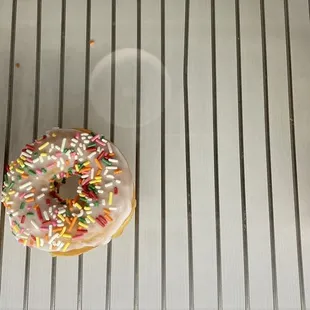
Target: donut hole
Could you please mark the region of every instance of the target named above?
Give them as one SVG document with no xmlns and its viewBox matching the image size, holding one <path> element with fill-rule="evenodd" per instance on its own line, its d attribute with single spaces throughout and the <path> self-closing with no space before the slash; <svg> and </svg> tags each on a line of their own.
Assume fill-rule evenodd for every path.
<svg viewBox="0 0 310 310">
<path fill-rule="evenodd" d="M 75 175 L 74 175 L 69 178 L 64 180 L 65 183 L 61 183 L 59 190 L 59 196 L 63 198 L 64 199 L 73 199 L 75 198 L 77 194 L 77 190 L 79 178 L 79 176 Z"/>
</svg>

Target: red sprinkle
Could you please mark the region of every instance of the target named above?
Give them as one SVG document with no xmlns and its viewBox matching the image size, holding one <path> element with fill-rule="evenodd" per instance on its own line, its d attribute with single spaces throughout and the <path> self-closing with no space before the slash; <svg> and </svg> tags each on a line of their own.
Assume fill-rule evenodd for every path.
<svg viewBox="0 0 310 310">
<path fill-rule="evenodd" d="M 41 228 L 48 228 L 48 226 L 46 227 L 42 225 L 51 225 L 52 223 L 52 221 L 48 220 L 50 221 L 44 221 L 42 224 Z"/>
<path fill-rule="evenodd" d="M 117 195 L 118 193 L 118 188 L 116 187 L 114 187 L 114 194 Z"/>
<path fill-rule="evenodd" d="M 34 208 L 36 209 L 36 212 L 40 221 L 43 222 L 43 219 L 41 211 L 39 207 Z"/>
<path fill-rule="evenodd" d="M 103 150 L 98 156 L 97 159 L 100 160 L 104 157 L 105 153 Z"/>
<path fill-rule="evenodd" d="M 88 153 L 89 152 L 93 152 L 97 150 L 95 147 L 90 147 L 92 148 L 87 148 Z"/>
<path fill-rule="evenodd" d="M 21 219 L 21 224 L 24 224 L 26 217 L 24 214 Z"/>
<path fill-rule="evenodd" d="M 34 151 L 35 150 L 34 146 L 30 145 L 31 144 L 26 144 L 26 148 L 32 151 Z"/>
<path fill-rule="evenodd" d="M 104 223 L 100 221 L 99 217 L 98 217 L 95 219 L 98 224 L 103 227 L 105 227 L 105 224 Z"/>
<path fill-rule="evenodd" d="M 99 215 L 99 219 L 103 222 L 101 223 L 104 223 L 105 226 L 108 222 L 102 215 Z"/>
</svg>

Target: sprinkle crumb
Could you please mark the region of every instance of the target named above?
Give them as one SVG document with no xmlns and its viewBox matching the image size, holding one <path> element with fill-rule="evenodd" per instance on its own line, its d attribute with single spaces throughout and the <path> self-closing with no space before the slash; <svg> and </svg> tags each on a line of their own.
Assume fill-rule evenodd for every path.
<svg viewBox="0 0 310 310">
<path fill-rule="evenodd" d="M 90 46 L 94 46 L 95 44 L 95 40 L 91 39 L 90 42 Z"/>
<path fill-rule="evenodd" d="M 17 63 L 15 64 L 16 68 L 20 68 L 20 63 Z"/>
</svg>

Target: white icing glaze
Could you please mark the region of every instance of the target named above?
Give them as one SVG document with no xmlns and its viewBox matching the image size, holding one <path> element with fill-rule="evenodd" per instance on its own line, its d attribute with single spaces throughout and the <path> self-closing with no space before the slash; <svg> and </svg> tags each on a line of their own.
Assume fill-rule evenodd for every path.
<svg viewBox="0 0 310 310">
<path fill-rule="evenodd" d="M 89 246 L 93 247 L 108 243 L 131 213 L 134 187 L 132 177 L 127 162 L 116 146 L 99 135 L 71 129 L 52 129 L 43 139 L 37 140 L 22 151 L 21 156 L 16 162 L 12 162 L 5 179 L 2 200 L 6 207 L 13 233 L 18 240 L 25 245 L 36 247 L 42 250 L 53 252 L 58 251 L 68 251 Z M 83 184 L 88 183 L 83 188 L 77 184 L 78 198 L 72 207 L 67 201 L 60 202 L 51 192 L 56 190 L 50 181 L 54 177 L 59 184 L 66 174 L 78 172 Z M 99 160 L 102 169 L 101 173 L 96 159 L 104 154 L 103 162 Z M 70 232 L 70 227 L 75 216 L 76 223 Z M 20 178 L 27 173 L 28 178 Z M 75 163 L 84 165 L 76 167 Z M 85 228 L 85 232 L 77 231 Z M 98 183 L 90 185 L 94 181 Z M 94 195 L 95 199 L 88 195 Z M 79 238 L 76 234 L 82 234 Z M 89 150 L 90 146 L 94 150 Z M 85 188 L 87 193 L 85 198 Z M 69 197 L 60 197 L 65 199 Z"/>
</svg>

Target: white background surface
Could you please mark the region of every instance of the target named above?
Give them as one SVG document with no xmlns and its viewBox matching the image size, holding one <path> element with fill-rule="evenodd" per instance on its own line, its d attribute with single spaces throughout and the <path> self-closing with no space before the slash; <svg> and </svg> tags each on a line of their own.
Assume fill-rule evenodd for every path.
<svg viewBox="0 0 310 310">
<path fill-rule="evenodd" d="M 192 0 L 190 4 L 189 45 L 189 64 L 188 71 L 192 201 L 194 280 L 194 300 L 196 309 L 217 309 L 216 244 L 214 201 L 211 46 L 210 0 Z M 266 163 L 260 16 L 259 0 L 240 0 L 241 27 L 242 82 L 244 114 L 245 171 L 248 231 L 250 300 L 252 309 L 273 309 Z M 143 53 L 141 64 L 141 143 L 140 166 L 139 309 L 158 310 L 161 306 L 161 127 L 160 84 L 161 14 L 160 1 L 142 0 L 141 35 Z M 216 0 L 218 131 L 223 297 L 223 309 L 244 309 L 244 284 L 238 134 L 237 77 L 235 38 L 235 1 Z M 189 301 L 187 216 L 183 92 L 184 20 L 184 0 L 167 0 L 165 21 L 166 67 L 166 224 L 167 310 L 187 310 Z M 283 1 L 266 1 L 266 14 L 271 147 L 278 291 L 279 309 L 300 309 L 300 304 L 290 145 Z M 310 27 L 307 0 L 289 1 L 290 16 L 298 180 L 306 302 L 310 310 L 310 127 Z M 116 120 L 115 143 L 123 152 L 135 173 L 136 139 L 136 52 L 129 49 L 137 46 L 137 6 L 134 0 L 118 0 L 116 12 L 116 48 L 125 50 L 116 55 Z M 10 160 L 15 158 L 25 143 L 32 141 L 35 87 L 36 0 L 18 0 L 15 62 L 21 65 L 14 71 L 13 114 L 11 126 Z M 96 41 L 90 50 L 91 91 L 88 127 L 109 137 L 111 70 L 110 66 L 111 38 L 111 1 L 92 0 L 91 38 Z M 64 94 L 64 128 L 83 126 L 84 105 L 86 0 L 67 0 L 66 44 Z M 61 6 L 61 0 L 46 1 L 42 2 L 42 37 L 39 120 L 38 129 L 40 135 L 58 123 Z M 113 243 L 112 266 L 111 309 L 120 310 L 133 309 L 134 267 L 134 220 L 122 236 Z M 25 256 L 25 249 L 13 240 L 6 221 L 5 228 L 0 308 L 4 310 L 23 309 Z M 8 90 L 12 0 L 0 0 L 0 133 L 0 173 L 2 178 Z M 83 310 L 105 309 L 107 247 L 99 247 L 84 256 Z M 41 310 L 50 308 L 51 258 L 46 252 L 31 250 L 29 309 Z M 57 259 L 56 310 L 77 309 L 78 257 Z M 98 62 L 97 74 L 92 74 Z"/>
</svg>

